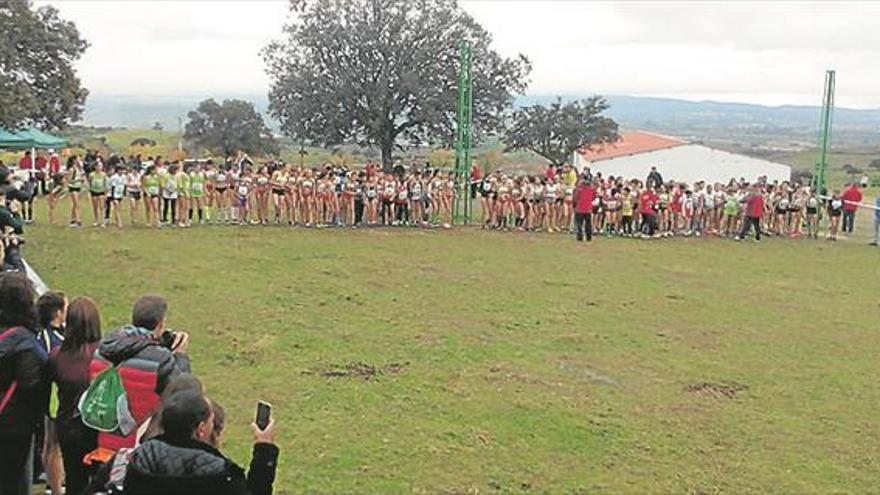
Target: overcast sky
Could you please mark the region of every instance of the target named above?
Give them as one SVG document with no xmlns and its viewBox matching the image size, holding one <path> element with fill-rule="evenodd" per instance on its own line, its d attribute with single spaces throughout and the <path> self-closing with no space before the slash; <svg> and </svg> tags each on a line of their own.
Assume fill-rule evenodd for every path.
<svg viewBox="0 0 880 495">
<path fill-rule="evenodd" d="M 604 3 L 580 1 L 463 0 L 462 5 L 493 34 L 496 48 L 504 55 L 527 54 L 534 66 L 529 94 L 631 94 L 772 104 L 820 104 L 825 68 L 838 70 L 837 102 L 839 106 L 880 107 L 880 2 L 759 2 L 725 3 L 660 1 Z M 269 86 L 258 51 L 270 40 L 278 36 L 288 11 L 286 0 L 165 1 L 37 0 L 36 5 L 54 4 L 64 17 L 74 21 L 92 45 L 77 66 L 85 84 L 95 95 L 194 95 L 265 94 Z"/>
</svg>

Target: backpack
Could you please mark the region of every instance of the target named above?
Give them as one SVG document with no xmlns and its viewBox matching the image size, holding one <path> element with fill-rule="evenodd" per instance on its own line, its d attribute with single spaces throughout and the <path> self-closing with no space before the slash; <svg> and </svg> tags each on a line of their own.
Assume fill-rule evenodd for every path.
<svg viewBox="0 0 880 495">
<path fill-rule="evenodd" d="M 78 406 L 79 413 L 84 424 L 92 429 L 102 432 L 120 432 L 124 436 L 128 435 L 137 425 L 129 409 L 127 393 L 123 385 L 121 376 L 116 366 L 112 366 L 98 374 L 81 397 Z"/>
</svg>

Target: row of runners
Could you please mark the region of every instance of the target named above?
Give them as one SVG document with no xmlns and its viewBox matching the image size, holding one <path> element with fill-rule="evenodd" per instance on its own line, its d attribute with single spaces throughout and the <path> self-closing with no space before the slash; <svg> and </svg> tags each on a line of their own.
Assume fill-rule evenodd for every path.
<svg viewBox="0 0 880 495">
<path fill-rule="evenodd" d="M 452 173 L 433 170 L 383 173 L 376 164 L 368 164 L 362 171 L 325 167 L 313 169 L 284 165 L 240 166 L 236 164 L 147 162 L 146 167 L 130 166 L 119 160 L 105 167 L 100 159 L 87 168 L 79 156 L 68 158 L 66 170 L 52 176 L 47 196 L 50 222 L 55 223 L 57 205 L 63 196 L 71 197 L 70 226 L 82 226 L 81 205 L 83 195 L 90 199 L 92 226 L 116 225 L 123 228 L 125 216 L 133 224 L 191 226 L 194 222 L 229 224 L 285 224 L 312 227 L 393 225 L 450 226 L 456 189 Z M 637 236 L 710 235 L 735 236 L 743 227 L 746 200 L 756 186 L 763 198 L 764 212 L 761 224 L 763 232 L 783 236 L 819 236 L 819 210 L 826 210 L 830 219 L 828 237 L 835 240 L 843 217 L 843 231 L 852 232 L 854 214 L 861 196 L 856 183 L 841 194 L 833 190 L 827 198 L 798 183 L 734 180 L 726 184 L 683 183 L 596 176 L 589 178 L 595 190 L 591 209 L 593 230 L 606 235 Z M 531 176 L 494 173 L 472 180 L 471 194 L 479 201 L 483 228 L 515 231 L 574 232 L 574 193 L 580 177 L 572 166 L 555 172 Z"/>
<path fill-rule="evenodd" d="M 258 167 L 219 166 L 210 161 L 203 163 L 172 163 L 150 164 L 143 168 L 118 164 L 106 168 L 99 160 L 88 173 L 79 157 L 71 157 L 66 172 L 53 175 L 48 197 L 50 223 L 55 223 L 58 201 L 65 196 L 71 197 L 70 226 L 82 226 L 81 203 L 86 194 L 90 200 L 93 226 L 115 225 L 121 228 L 128 209 L 129 222 L 136 225 L 142 219 L 147 226 L 191 226 L 194 222 L 205 223 L 252 225 L 283 224 L 311 227 L 393 225 L 451 226 L 454 181 L 451 173 L 438 171 L 404 174 L 379 172 L 378 166 L 370 166 L 362 171 L 336 169 L 331 166 L 313 169 L 283 165 L 266 165 Z"/>
<path fill-rule="evenodd" d="M 751 196 L 760 195 L 762 200 L 761 231 L 768 234 L 795 237 L 803 236 L 818 237 L 820 213 L 827 213 L 829 220 L 828 239 L 836 239 L 843 219 L 843 230 L 849 234 L 853 230 L 855 212 L 862 197 L 858 184 L 852 184 L 843 192 L 831 191 L 829 196 L 821 196 L 806 186 L 793 182 L 768 182 L 760 177 L 754 184 L 743 180 L 731 180 L 728 184 L 697 182 L 691 185 L 677 182 L 658 183 L 610 176 L 605 178 L 598 174 L 590 179 L 592 203 L 590 208 L 592 228 L 598 233 L 608 235 L 634 236 L 713 235 L 736 237 L 742 232 L 746 219 L 747 202 Z M 571 232 L 576 211 L 575 198 L 578 175 L 566 167 L 558 177 L 517 177 L 493 173 L 475 186 L 480 197 L 484 225 L 494 229 L 558 232 Z"/>
</svg>

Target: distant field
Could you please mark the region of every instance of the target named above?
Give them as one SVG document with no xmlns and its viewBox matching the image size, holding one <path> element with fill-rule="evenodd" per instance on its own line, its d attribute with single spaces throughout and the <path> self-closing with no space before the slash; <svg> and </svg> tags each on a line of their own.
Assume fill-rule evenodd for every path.
<svg viewBox="0 0 880 495">
<path fill-rule="evenodd" d="M 867 214 L 856 239 L 842 242 L 769 240 L 760 245 L 708 239 L 649 242 L 612 239 L 579 246 L 566 236 L 499 234 L 470 229 L 439 232 L 198 227 L 187 230 L 29 228 L 26 256 L 50 284 L 72 295 L 90 294 L 103 310 L 105 330 L 126 322 L 133 299 L 156 291 L 170 298 L 170 326 L 191 332 L 193 365 L 211 395 L 228 409 L 226 448 L 239 463 L 248 462 L 248 427 L 257 398 L 274 403 L 282 451 L 276 493 L 784 493 L 875 492 L 880 478 L 877 377 L 880 373 L 880 283 L 876 268 L 880 251 L 865 246 Z"/>
<path fill-rule="evenodd" d="M 89 129 L 77 128 L 68 133 L 68 139 L 75 147 L 73 152 L 82 153 L 87 149 L 99 149 L 108 154 L 113 153 L 127 155 L 140 153 L 143 157 L 160 155 L 170 160 L 178 157 L 179 133 L 170 131 L 146 129 Z M 361 164 L 369 160 L 379 160 L 378 151 L 352 146 L 344 146 L 333 149 L 307 147 L 305 156 L 300 157 L 298 144 L 286 138 L 281 138 L 281 159 L 291 163 L 315 166 L 329 162 L 345 165 Z M 534 172 L 540 170 L 546 162 L 535 154 L 526 151 L 506 152 L 503 143 L 496 140 L 481 144 L 474 152 L 475 162 L 486 170 L 492 170 L 500 168 L 517 172 Z M 880 158 L 880 149 L 869 148 L 835 149 L 829 154 L 829 179 L 833 185 L 841 185 L 854 178 L 843 172 L 842 167 L 847 163 L 861 169 L 880 183 L 880 170 L 867 167 L 872 160 Z M 395 156 L 405 164 L 430 162 L 436 166 L 447 168 L 454 166 L 455 154 L 451 149 L 401 151 Z M 812 171 L 816 160 L 816 149 L 807 149 L 799 151 L 761 152 L 755 156 L 791 165 L 796 170 Z M 0 153 L 0 158 L 5 162 L 17 161 L 21 153 Z M 145 138 L 155 142 L 155 146 L 132 146 L 132 142 L 140 138 Z M 745 151 L 727 146 L 721 147 L 741 153 Z M 210 156 L 201 151 L 198 156 Z"/>
</svg>

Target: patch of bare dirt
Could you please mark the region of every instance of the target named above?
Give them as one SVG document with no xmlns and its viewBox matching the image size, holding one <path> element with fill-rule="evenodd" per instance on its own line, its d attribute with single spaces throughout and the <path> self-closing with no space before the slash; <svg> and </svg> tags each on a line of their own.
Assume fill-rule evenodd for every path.
<svg viewBox="0 0 880 495">
<path fill-rule="evenodd" d="M 306 372 L 306 374 L 316 374 L 328 378 L 357 378 L 366 380 L 370 380 L 376 378 L 381 375 L 398 375 L 406 372 L 410 364 L 409 362 L 401 363 L 390 363 L 383 366 L 377 366 L 358 361 L 359 362 L 351 362 L 341 365 L 332 365 Z"/>
<path fill-rule="evenodd" d="M 736 383 L 722 383 L 701 382 L 689 385 L 684 389 L 688 392 L 695 393 L 706 396 L 719 399 L 734 399 L 738 393 L 747 390 L 748 386 Z"/>
</svg>

